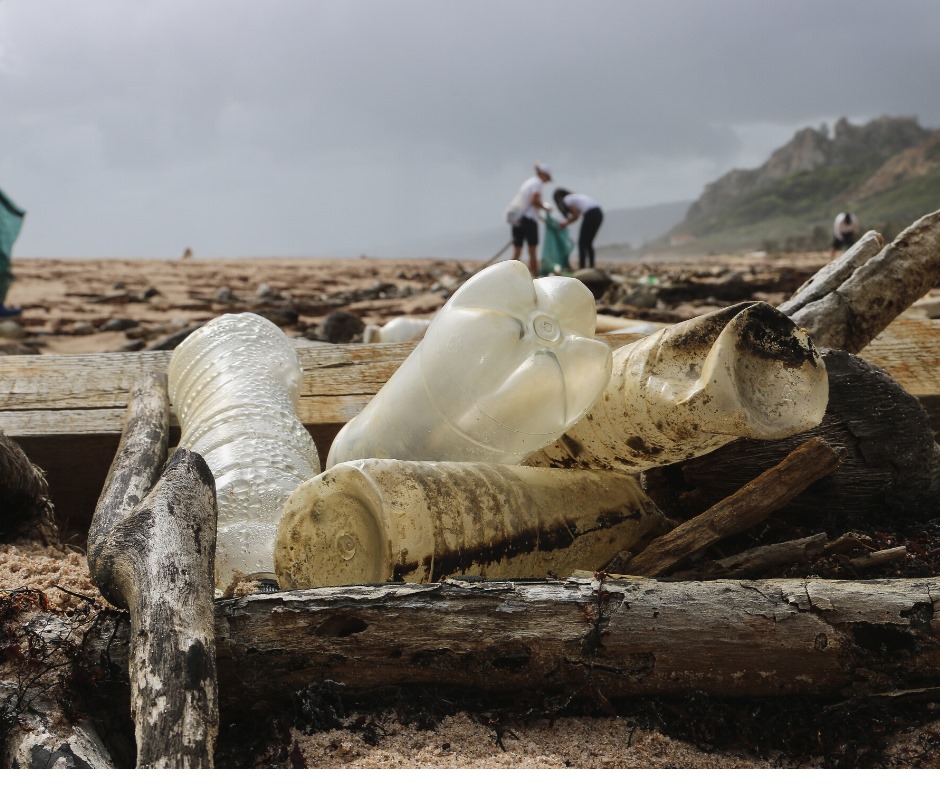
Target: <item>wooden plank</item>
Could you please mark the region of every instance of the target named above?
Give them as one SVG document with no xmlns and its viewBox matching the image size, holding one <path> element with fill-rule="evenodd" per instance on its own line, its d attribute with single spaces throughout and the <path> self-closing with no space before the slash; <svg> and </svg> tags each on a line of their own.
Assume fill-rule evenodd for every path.
<svg viewBox="0 0 940 788">
<path fill-rule="evenodd" d="M 867 347 L 860 352 L 859 356 L 882 368 L 910 393 L 917 397 L 940 395 L 940 321 L 899 318 L 882 331 Z"/>
<path fill-rule="evenodd" d="M 0 428 L 23 447 L 30 459 L 47 473 L 52 497 L 60 516 L 79 533 L 85 532 L 120 437 L 127 400 L 132 383 L 141 373 L 166 369 L 171 352 L 159 352 L 48 356 L 0 356 Z M 338 430 L 359 412 L 414 348 L 414 343 L 370 345 L 298 346 L 298 355 L 305 371 L 298 414 L 313 437 L 323 461 Z M 940 327 L 932 321 L 897 319 L 860 355 L 881 367 L 925 405 L 935 431 L 940 430 Z M 636 334 L 601 337 L 614 348 L 637 340 Z M 171 415 L 173 446 L 179 435 L 175 415 Z"/>
<path fill-rule="evenodd" d="M 886 328 L 858 355 L 883 369 L 908 392 L 918 398 L 927 412 L 934 435 L 940 434 L 940 321 L 917 319 L 898 318 Z"/>
<path fill-rule="evenodd" d="M 30 460 L 45 471 L 58 518 L 74 540 L 84 538 L 122 432 L 128 396 L 134 381 L 144 373 L 166 369 L 172 352 L 162 352 L 0 357 L 0 428 L 23 448 Z M 323 464 L 337 431 L 363 408 L 413 349 L 414 343 L 375 345 L 298 346 L 298 354 L 304 373 L 298 415 L 314 439 Z M 171 446 L 180 438 L 175 413 L 171 413 Z"/>
<path fill-rule="evenodd" d="M 159 352 L 33 356 L 5 356 L 0 359 L 0 413 L 13 410 L 125 408 L 131 385 L 142 373 L 166 370 L 172 352 Z M 298 347 L 298 354 L 304 373 L 301 397 L 332 397 L 350 395 L 373 395 L 396 370 L 414 347 L 413 343 L 381 345 L 353 345 L 318 347 Z"/>
<path fill-rule="evenodd" d="M 104 433 L 115 429 L 114 409 L 123 414 L 132 382 L 143 373 L 165 369 L 170 357 L 170 352 L 151 352 L 58 356 L 0 356 L 0 424 L 13 436 L 20 428 L 30 435 L 98 431 L 94 426 L 98 418 Z M 379 389 L 413 349 L 413 343 L 378 345 L 355 345 L 297 348 L 304 372 L 299 413 L 305 424 L 349 421 Z M 906 390 L 918 397 L 940 396 L 940 323 L 926 320 L 897 319 L 859 355 L 889 372 Z M 634 335 L 604 338 L 614 347 L 636 340 Z M 21 411 L 34 411 L 33 415 L 12 415 Z M 43 412 L 54 415 L 44 423 Z"/>
<path fill-rule="evenodd" d="M 102 408 L 26 409 L 0 410 L 0 428 L 8 435 L 16 438 L 29 437 L 78 436 L 83 435 L 121 433 L 126 406 L 111 406 Z M 345 394 L 332 397 L 302 397 L 298 406 L 298 416 L 311 432 L 314 427 L 325 425 L 342 426 L 362 410 L 374 394 Z M 176 414 L 171 413 L 171 426 L 179 428 Z"/>
<path fill-rule="evenodd" d="M 0 357 L 0 418 L 10 411 L 31 410 L 47 410 L 51 411 L 112 408 L 124 409 L 132 383 L 144 372 L 166 371 L 171 351 L 158 352 Z M 345 422 L 359 411 L 367 399 L 376 393 L 407 357 L 417 343 L 297 346 L 298 356 L 304 372 L 301 394 L 301 417 L 307 424 L 333 419 L 340 413 Z M 613 348 L 636 341 L 638 335 L 624 334 L 601 338 Z M 327 408 L 322 416 L 320 407 Z M 339 400 L 339 406 L 329 404 Z"/>
<path fill-rule="evenodd" d="M 133 381 L 144 373 L 165 370 L 168 359 L 168 353 L 105 354 L 28 356 L 10 356 L 3 358 L 0 364 L 0 411 L 27 409 L 40 409 L 124 407 Z"/>
</svg>

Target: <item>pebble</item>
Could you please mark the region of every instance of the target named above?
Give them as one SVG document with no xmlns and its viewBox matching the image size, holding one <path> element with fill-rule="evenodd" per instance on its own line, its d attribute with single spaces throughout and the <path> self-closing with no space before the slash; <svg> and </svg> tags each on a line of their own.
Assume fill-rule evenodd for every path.
<svg viewBox="0 0 940 788">
<path fill-rule="evenodd" d="M 295 325 L 299 319 L 299 314 L 296 310 L 288 309 L 254 309 L 253 312 L 269 320 L 276 325 L 280 327 L 291 325 Z"/>
<path fill-rule="evenodd" d="M 572 277 L 579 280 L 589 289 L 596 299 L 600 298 L 609 290 L 613 283 L 613 281 L 607 272 L 596 268 L 579 269 L 572 273 Z"/>
<path fill-rule="evenodd" d="M 99 328 L 100 331 L 123 331 L 137 327 L 140 322 L 127 318 L 112 318 L 103 323 Z"/>
<path fill-rule="evenodd" d="M 8 356 L 11 355 L 38 355 L 40 351 L 36 347 L 19 342 L 11 341 L 4 341 L 0 343 L 0 355 Z"/>
<path fill-rule="evenodd" d="M 14 320 L 4 320 L 0 322 L 0 338 L 9 339 L 20 339 L 26 336 L 26 331 L 23 325 Z"/>
<path fill-rule="evenodd" d="M 85 321 L 78 321 L 73 324 L 71 332 L 74 335 L 82 336 L 96 333 L 95 326 L 89 322 Z"/>
<path fill-rule="evenodd" d="M 327 314 L 317 332 L 305 332 L 306 338 L 319 339 L 336 344 L 352 342 L 363 333 L 365 325 L 361 318 L 352 313 L 340 310 Z"/>
</svg>

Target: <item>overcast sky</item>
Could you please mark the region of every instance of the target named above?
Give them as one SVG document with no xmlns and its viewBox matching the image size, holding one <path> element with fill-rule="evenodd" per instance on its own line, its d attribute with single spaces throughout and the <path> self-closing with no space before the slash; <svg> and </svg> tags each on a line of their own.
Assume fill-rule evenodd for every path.
<svg viewBox="0 0 940 788">
<path fill-rule="evenodd" d="M 697 198 L 704 186 L 734 167 L 756 167 L 799 129 L 847 116 L 857 124 L 881 115 L 916 115 L 925 127 L 940 127 L 940 2 L 936 0 L 650 0 L 461 0 L 0 0 L 0 187 L 28 213 L 14 256 L 177 257 L 189 246 L 198 257 L 384 255 L 404 241 L 501 227 L 503 209 L 538 159 L 551 164 L 557 185 L 591 194 L 609 209 Z"/>
</svg>

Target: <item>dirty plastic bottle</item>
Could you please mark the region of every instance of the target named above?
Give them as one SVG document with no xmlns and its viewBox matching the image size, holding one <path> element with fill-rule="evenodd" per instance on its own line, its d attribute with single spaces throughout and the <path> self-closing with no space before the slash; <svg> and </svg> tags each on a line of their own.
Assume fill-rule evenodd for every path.
<svg viewBox="0 0 940 788">
<path fill-rule="evenodd" d="M 331 447 L 326 466 L 360 458 L 391 458 L 411 460 L 518 462 L 526 455 L 558 438 L 587 411 L 603 390 L 610 376 L 611 354 L 606 344 L 594 338 L 596 313 L 593 295 L 580 281 L 562 276 L 533 280 L 523 262 L 508 260 L 484 269 L 463 283 L 433 319 L 423 339 L 367 406 L 339 432 Z"/>
<path fill-rule="evenodd" d="M 577 569 L 598 570 L 620 553 L 667 530 L 670 523 L 642 491 L 634 476 L 610 471 L 553 469 L 483 463 L 421 462 L 370 459 L 339 464 L 301 485 L 285 504 L 275 544 L 275 567 L 281 588 L 288 589 L 392 581 L 429 582 L 460 574 L 496 578 L 544 577 L 550 573 L 565 577 Z"/>
<path fill-rule="evenodd" d="M 419 341 L 424 335 L 430 322 L 430 318 L 419 318 L 400 316 L 392 319 L 382 326 L 372 324 L 366 325 L 363 335 L 363 344 L 380 343 L 390 343 Z"/>
<path fill-rule="evenodd" d="M 169 395 L 182 429 L 179 445 L 201 454 L 215 477 L 218 506 L 218 527 L 216 561 L 216 587 L 224 591 L 239 575 L 273 585 L 273 545 L 281 508 L 293 489 L 321 471 L 315 444 L 295 413 L 303 374 L 295 349 L 284 333 L 267 319 L 251 313 L 220 315 L 192 334 L 173 352 L 168 370 Z"/>
<path fill-rule="evenodd" d="M 614 372 L 603 396 L 584 418 L 557 441 L 525 459 L 525 464 L 536 466 L 615 468 L 636 471 L 702 456 L 739 437 L 771 440 L 795 435 L 821 423 L 828 401 L 828 380 L 824 363 L 807 332 L 774 307 L 762 302 L 744 302 L 677 324 L 614 351 Z"/>
</svg>

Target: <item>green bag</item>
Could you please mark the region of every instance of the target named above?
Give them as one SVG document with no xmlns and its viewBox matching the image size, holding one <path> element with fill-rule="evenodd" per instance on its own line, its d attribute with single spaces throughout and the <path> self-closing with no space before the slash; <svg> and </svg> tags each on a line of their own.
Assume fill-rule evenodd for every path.
<svg viewBox="0 0 940 788">
<path fill-rule="evenodd" d="M 550 213 L 545 217 L 545 239 L 542 250 L 542 259 L 539 274 L 544 275 L 555 273 L 570 272 L 569 257 L 574 246 L 566 228 L 562 228 Z"/>
</svg>

